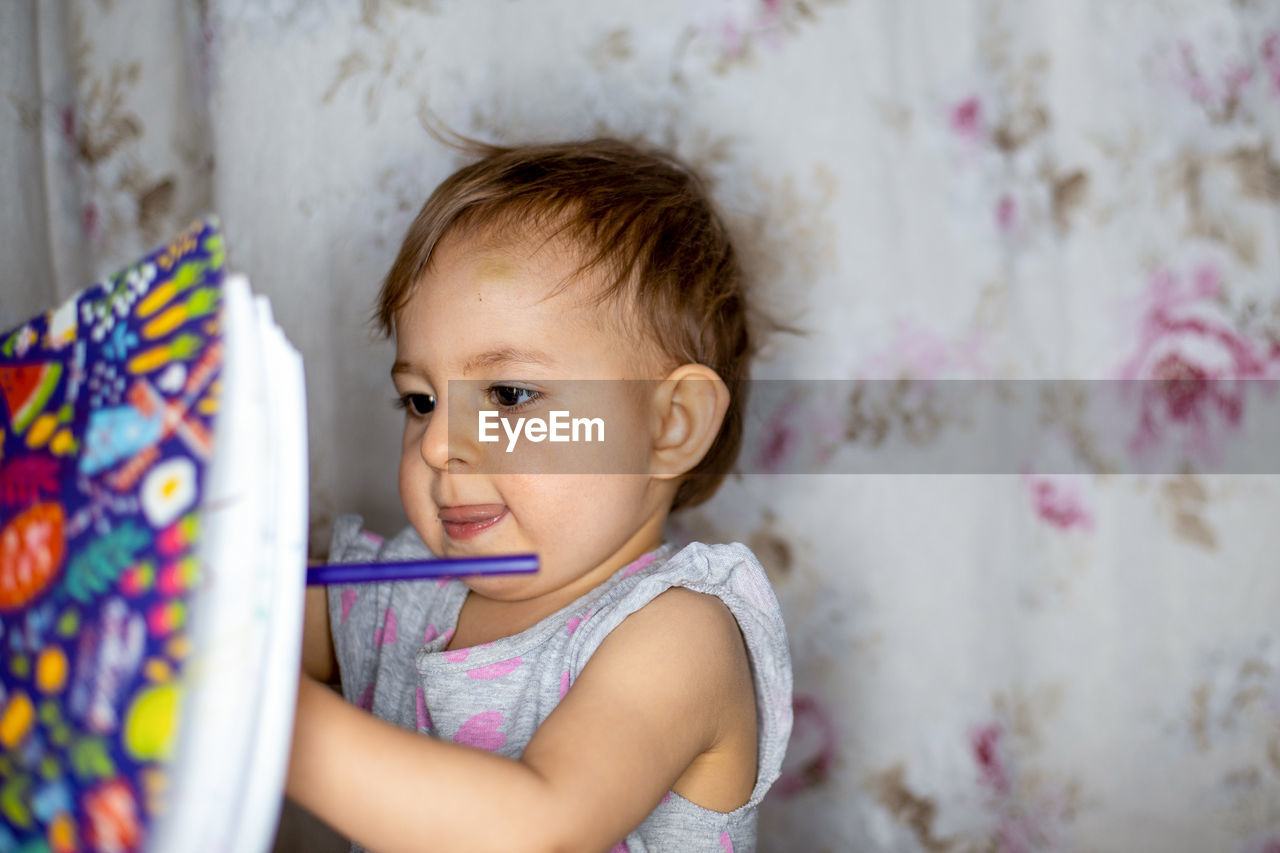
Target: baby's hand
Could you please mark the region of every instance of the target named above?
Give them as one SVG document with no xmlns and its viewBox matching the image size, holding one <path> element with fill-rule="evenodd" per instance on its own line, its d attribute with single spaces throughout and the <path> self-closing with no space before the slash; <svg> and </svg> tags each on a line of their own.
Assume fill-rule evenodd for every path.
<svg viewBox="0 0 1280 853">
<path fill-rule="evenodd" d="M 323 684 L 337 684 L 339 673 L 329 623 L 327 587 L 308 587 L 306 591 L 303 629 L 304 631 L 301 662 L 301 671 Z"/>
</svg>

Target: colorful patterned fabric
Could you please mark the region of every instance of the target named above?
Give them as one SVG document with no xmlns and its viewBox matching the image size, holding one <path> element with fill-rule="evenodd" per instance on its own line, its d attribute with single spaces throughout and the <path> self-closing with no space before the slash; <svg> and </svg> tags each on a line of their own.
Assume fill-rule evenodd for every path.
<svg viewBox="0 0 1280 853">
<path fill-rule="evenodd" d="M 181 695 L 178 678 L 189 652 L 188 595 L 199 574 L 195 552 L 199 531 L 196 512 L 212 447 L 212 423 L 218 409 L 222 342 L 219 313 L 225 253 L 216 220 L 196 222 L 171 243 L 0 338 L 0 743 L 0 851 L 135 850 L 144 845 L 151 819 L 166 806 L 166 762 L 174 746 Z"/>
</svg>

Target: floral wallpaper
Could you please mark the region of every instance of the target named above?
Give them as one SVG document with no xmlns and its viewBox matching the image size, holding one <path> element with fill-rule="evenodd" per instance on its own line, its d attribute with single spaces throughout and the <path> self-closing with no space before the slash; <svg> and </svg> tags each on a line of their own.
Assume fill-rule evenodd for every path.
<svg viewBox="0 0 1280 853">
<path fill-rule="evenodd" d="M 774 336 L 756 372 L 761 379 L 823 380 L 839 394 L 761 395 L 742 470 L 712 503 L 676 519 L 671 535 L 747 541 L 769 569 L 788 622 L 796 671 L 796 726 L 784 775 L 761 811 L 761 850 L 1280 852 L 1280 460 L 1261 451 L 1253 468 L 1215 474 L 1214 454 L 1248 430 L 1268 403 L 1230 380 L 1280 380 L 1280 6 L 1268 0 L 958 0 L 625 0 L 606 4 L 567 0 L 185 0 L 175 3 L 0 4 L 5 75 L 0 100 L 0 268 L 5 328 L 116 267 L 207 209 L 224 219 L 230 267 L 247 272 L 307 361 L 314 543 L 337 513 L 356 510 L 389 533 L 402 523 L 395 494 L 396 426 L 386 374 L 390 351 L 365 326 L 374 290 L 418 204 L 460 162 L 424 130 L 432 116 L 463 133 L 507 142 L 602 134 L 642 138 L 671 148 L 706 174 L 744 253 L 758 301 L 799 333 Z M 935 448 L 958 427 L 957 411 L 929 395 L 926 380 L 1039 382 L 1046 421 L 1074 464 L 975 474 L 848 472 L 896 447 Z M 1116 436 L 1091 427 L 1071 389 L 1134 381 L 1148 394 Z M 1144 453 L 1175 440 L 1204 464 L 1141 474 Z M 322 849 L 305 817 L 286 812 L 278 849 Z"/>
</svg>

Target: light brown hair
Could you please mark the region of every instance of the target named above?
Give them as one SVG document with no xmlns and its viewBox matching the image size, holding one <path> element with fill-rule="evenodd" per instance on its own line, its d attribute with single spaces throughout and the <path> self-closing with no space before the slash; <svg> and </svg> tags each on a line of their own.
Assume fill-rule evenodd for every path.
<svg viewBox="0 0 1280 853">
<path fill-rule="evenodd" d="M 701 363 L 713 369 L 727 385 L 732 397 L 718 436 L 700 463 L 683 477 L 670 509 L 693 506 L 711 497 L 734 463 L 741 444 L 749 365 L 754 350 L 741 271 L 727 232 L 697 175 L 670 156 L 609 138 L 588 141 L 501 147 L 466 140 L 465 149 L 482 157 L 448 177 L 429 197 L 414 220 L 381 287 L 373 319 L 384 335 L 394 334 L 395 320 L 430 264 L 433 250 L 448 233 L 491 235 L 510 228 L 518 236 L 566 237 L 581 249 L 584 261 L 577 272 L 601 271 L 606 283 L 597 297 L 632 309 L 643 326 L 636 330 L 676 364 Z"/>
</svg>

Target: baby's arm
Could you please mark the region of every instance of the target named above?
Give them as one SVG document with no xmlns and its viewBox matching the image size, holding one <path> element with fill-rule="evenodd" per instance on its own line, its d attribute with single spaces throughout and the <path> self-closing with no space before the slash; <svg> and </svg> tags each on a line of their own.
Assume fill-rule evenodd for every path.
<svg viewBox="0 0 1280 853">
<path fill-rule="evenodd" d="M 639 824 L 698 756 L 715 750 L 725 736 L 725 719 L 739 719 L 743 677 L 750 697 L 750 677 L 737 624 L 719 599 L 679 589 L 662 594 L 623 622 L 599 647 L 565 698 L 538 729 L 519 761 L 407 731 L 359 710 L 304 677 L 300 690 L 287 790 L 290 796 L 357 842 L 377 851 L 484 850 L 605 850 Z"/>
<path fill-rule="evenodd" d="M 304 629 L 302 656 L 302 672 L 323 683 L 335 683 L 339 677 L 329 620 L 327 597 L 327 588 L 322 586 L 307 587 L 305 594 Z"/>
</svg>

